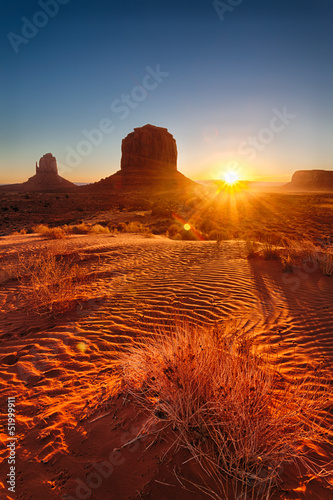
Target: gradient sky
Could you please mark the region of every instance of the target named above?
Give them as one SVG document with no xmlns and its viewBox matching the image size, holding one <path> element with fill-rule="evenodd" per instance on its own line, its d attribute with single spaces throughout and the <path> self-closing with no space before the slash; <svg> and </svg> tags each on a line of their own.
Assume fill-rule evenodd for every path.
<svg viewBox="0 0 333 500">
<path fill-rule="evenodd" d="M 34 173 L 35 162 L 48 151 L 56 156 L 60 174 L 73 182 L 91 182 L 110 175 L 119 169 L 122 139 L 135 128 L 148 123 L 168 128 L 178 142 L 178 170 L 194 179 L 219 178 L 226 169 L 235 168 L 242 179 L 276 181 L 287 181 L 296 169 L 333 169 L 333 0 L 225 0 L 217 10 L 211 0 L 116 0 L 12 0 L 0 6 L 1 56 L 0 90 L 1 136 L 0 183 L 23 182 Z M 87 138 L 82 131 L 90 132 L 103 124 L 104 131 Z M 42 14 L 41 4 L 54 11 L 54 15 Z M 163 75 L 154 78 L 146 75 L 159 68 Z M 26 19 L 40 25 L 27 27 Z M 81 151 L 74 159 L 68 151 Z M 118 102 L 126 99 L 130 96 L 129 104 Z"/>
</svg>

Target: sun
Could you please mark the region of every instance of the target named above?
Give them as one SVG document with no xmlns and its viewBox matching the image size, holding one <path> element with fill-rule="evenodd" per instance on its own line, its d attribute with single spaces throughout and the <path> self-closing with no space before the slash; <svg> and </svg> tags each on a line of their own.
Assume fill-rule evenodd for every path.
<svg viewBox="0 0 333 500">
<path fill-rule="evenodd" d="M 228 171 L 224 174 L 224 178 L 227 185 L 231 186 L 235 185 L 238 181 L 239 179 L 238 174 L 234 171 Z"/>
</svg>

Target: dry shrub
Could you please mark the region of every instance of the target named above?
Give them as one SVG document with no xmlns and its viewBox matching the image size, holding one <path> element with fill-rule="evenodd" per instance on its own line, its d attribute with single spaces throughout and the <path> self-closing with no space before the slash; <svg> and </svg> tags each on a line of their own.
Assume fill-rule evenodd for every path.
<svg viewBox="0 0 333 500">
<path fill-rule="evenodd" d="M 88 234 L 90 230 L 90 228 L 87 224 L 83 223 L 75 225 L 72 226 L 69 226 L 69 232 L 71 232 L 73 234 Z"/>
<path fill-rule="evenodd" d="M 262 245 L 262 254 L 265 260 L 278 260 L 280 256 L 279 250 L 277 246 L 269 242 L 264 242 Z"/>
<path fill-rule="evenodd" d="M 293 267 L 301 265 L 306 266 L 310 265 L 312 270 L 320 269 L 325 276 L 333 276 L 333 255 L 324 251 L 321 247 L 316 246 L 311 242 L 307 240 L 296 242 L 292 242 L 286 250 L 281 258 L 283 266 L 283 270 L 291 271 Z"/>
<path fill-rule="evenodd" d="M 107 226 L 103 226 L 100 224 L 96 224 L 92 226 L 91 226 L 89 232 L 93 234 L 107 234 L 111 232 Z"/>
<path fill-rule="evenodd" d="M 329 253 L 325 253 L 320 259 L 319 266 L 320 264 L 320 268 L 323 274 L 327 276 L 333 276 L 333 255 Z"/>
<path fill-rule="evenodd" d="M 258 252 L 258 244 L 256 241 L 252 240 L 247 240 L 245 241 L 246 249 L 246 257 L 248 258 L 252 258 L 256 256 Z"/>
<path fill-rule="evenodd" d="M 131 394 L 137 403 L 151 414 L 150 422 L 152 426 L 161 420 L 175 431 L 175 445 L 187 448 L 213 480 L 214 490 L 200 486 L 201 491 L 216 499 L 235 498 L 268 499 L 274 486 L 280 482 L 279 474 L 284 463 L 302 464 L 313 475 L 325 475 L 325 471 L 316 466 L 306 453 L 313 443 L 327 442 L 329 432 L 324 426 L 328 398 L 333 398 L 328 382 L 317 374 L 318 379 L 310 379 L 306 371 L 290 378 L 280 375 L 278 361 L 261 351 L 251 335 L 227 325 L 217 328 L 205 328 L 176 323 L 171 332 L 164 329 L 127 347 L 119 356 L 124 391 Z M 232 485 L 233 493 L 226 491 L 226 477 Z"/>
<path fill-rule="evenodd" d="M 173 223 L 171 224 L 170 224 L 167 230 L 167 235 L 170 239 L 174 239 L 174 237 L 179 235 L 180 236 L 181 225 L 177 223 Z"/>
<path fill-rule="evenodd" d="M 281 258 L 282 268 L 283 272 L 293 272 L 293 262 L 292 257 L 288 254 L 286 255 L 282 255 Z"/>
<path fill-rule="evenodd" d="M 29 306 L 41 312 L 45 311 L 50 312 L 61 312 L 69 308 L 82 294 L 81 288 L 86 276 L 79 266 L 73 262 L 74 258 L 59 253 L 59 248 L 55 247 L 44 248 L 37 255 L 32 255 L 27 259 L 19 261 L 17 275 L 21 282 L 25 298 Z"/>
<path fill-rule="evenodd" d="M 230 234 L 227 230 L 220 229 L 218 230 L 214 230 L 209 232 L 208 237 L 209 240 L 216 240 L 217 243 L 219 243 L 225 240 L 231 239 L 231 235 Z"/>
<path fill-rule="evenodd" d="M 66 233 L 63 228 L 59 227 L 57 227 L 49 228 L 48 226 L 41 224 L 38 225 L 34 227 L 33 226 L 33 231 L 36 233 L 40 234 L 48 239 L 62 239 L 66 237 Z"/>
<path fill-rule="evenodd" d="M 146 234 L 151 232 L 148 226 L 140 222 L 134 221 L 128 223 L 125 230 L 130 233 L 135 233 Z"/>
</svg>

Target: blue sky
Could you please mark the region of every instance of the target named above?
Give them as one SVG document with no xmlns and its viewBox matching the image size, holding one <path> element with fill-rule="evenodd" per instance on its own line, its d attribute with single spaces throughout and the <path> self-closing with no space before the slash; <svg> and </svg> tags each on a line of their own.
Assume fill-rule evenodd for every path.
<svg viewBox="0 0 333 500">
<path fill-rule="evenodd" d="M 148 0 L 107 1 L 101 0 L 13 0 L 0 5 L 1 60 L 0 89 L 1 183 L 23 181 L 33 174 L 35 162 L 48 151 L 57 157 L 60 174 L 75 182 L 91 182 L 110 175 L 119 169 L 122 139 L 136 127 L 149 123 L 168 128 L 178 142 L 178 169 L 193 179 L 216 178 L 232 168 L 239 172 L 240 177 L 253 180 L 288 180 L 294 170 L 314 168 L 333 169 L 333 5 L 331 0 L 230 0 L 215 2 L 203 0 L 166 1 Z"/>
</svg>

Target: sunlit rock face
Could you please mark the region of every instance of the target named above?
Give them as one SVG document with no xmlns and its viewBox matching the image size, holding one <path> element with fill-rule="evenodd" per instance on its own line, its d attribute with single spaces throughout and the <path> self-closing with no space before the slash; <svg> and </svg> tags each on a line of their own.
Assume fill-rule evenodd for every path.
<svg viewBox="0 0 333 500">
<path fill-rule="evenodd" d="M 166 128 L 162 128 L 147 124 L 143 127 L 135 128 L 133 132 L 129 134 L 123 139 L 122 144 L 121 173 L 126 176 L 137 175 L 157 177 L 158 176 L 163 176 L 177 172 L 177 150 L 176 141 Z"/>
<path fill-rule="evenodd" d="M 308 189 L 312 190 L 316 189 L 325 190 L 333 190 L 333 171 L 319 170 L 301 170 L 295 172 L 292 177 L 291 186 L 298 188 Z"/>
<path fill-rule="evenodd" d="M 36 174 L 28 179 L 29 180 L 21 185 L 22 189 L 28 190 L 45 191 L 71 188 L 76 187 L 74 184 L 58 175 L 58 171 L 56 158 L 49 152 L 39 159 L 39 167 L 36 162 Z"/>
</svg>

